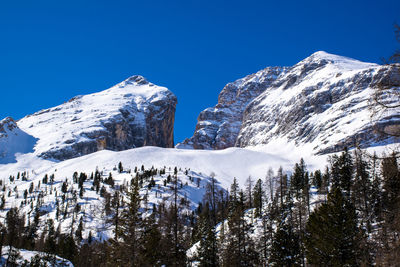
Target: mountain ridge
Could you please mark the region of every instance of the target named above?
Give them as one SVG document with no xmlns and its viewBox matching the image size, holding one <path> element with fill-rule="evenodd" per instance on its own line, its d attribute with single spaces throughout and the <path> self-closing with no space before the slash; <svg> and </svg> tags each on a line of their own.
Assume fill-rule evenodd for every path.
<svg viewBox="0 0 400 267">
<path fill-rule="evenodd" d="M 324 154 L 342 150 L 346 147 L 352 147 L 359 146 L 364 147 L 400 142 L 390 137 L 377 136 L 375 132 L 378 128 L 391 127 L 399 117 L 399 110 L 393 110 L 379 118 L 370 118 L 369 108 L 376 87 L 382 79 L 387 79 L 395 85 L 400 86 L 399 70 L 396 65 L 381 65 L 363 62 L 355 59 L 336 55 L 321 51 L 317 51 L 293 66 L 287 67 L 268 84 L 263 84 L 257 81 L 250 85 L 243 82 L 254 76 L 263 72 L 263 70 L 227 84 L 221 92 L 216 107 L 208 108 L 200 113 L 194 135 L 177 144 L 176 148 L 199 149 L 218 149 L 234 146 L 242 147 L 266 145 L 266 149 L 276 149 L 273 143 L 280 142 L 293 143 L 293 147 L 306 147 L 309 143 L 313 146 L 308 152 Z M 236 96 L 230 103 L 223 103 L 221 99 L 225 92 L 232 84 L 246 88 L 242 89 L 251 91 L 253 87 L 258 87 L 258 91 L 243 101 Z M 221 106 L 233 113 L 229 116 L 238 118 L 232 126 L 216 127 L 216 125 L 223 125 L 226 119 L 219 115 Z M 235 107 L 233 103 L 238 100 L 244 105 L 239 108 Z M 232 137 L 227 146 L 225 140 L 227 135 Z M 335 125 L 343 127 L 335 132 Z M 325 122 L 327 117 L 331 122 Z M 233 131 L 235 135 L 228 135 Z"/>
<path fill-rule="evenodd" d="M 93 94 L 75 96 L 63 104 L 36 112 L 21 119 L 16 122 L 18 128 L 37 139 L 33 150 L 38 156 L 60 160 L 76 157 L 104 149 L 121 150 L 148 145 L 155 145 L 165 147 L 173 147 L 173 124 L 177 100 L 175 95 L 166 88 L 155 85 L 149 82 L 142 76 L 134 75 L 110 88 Z"/>
</svg>

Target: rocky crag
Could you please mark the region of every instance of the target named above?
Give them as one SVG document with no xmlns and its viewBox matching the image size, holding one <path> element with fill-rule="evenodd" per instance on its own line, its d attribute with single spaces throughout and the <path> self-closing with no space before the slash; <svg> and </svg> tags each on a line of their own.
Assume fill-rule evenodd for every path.
<svg viewBox="0 0 400 267">
<path fill-rule="evenodd" d="M 141 76 L 133 76 L 107 90 L 97 93 L 75 97 L 64 104 L 29 115 L 17 122 L 18 128 L 37 139 L 34 149 L 34 153 L 41 157 L 62 160 L 77 157 L 105 149 L 119 151 L 136 147 L 146 146 L 174 147 L 173 129 L 175 110 L 177 100 L 174 94 L 166 88 L 154 85 Z"/>
<path fill-rule="evenodd" d="M 200 114 L 194 135 L 176 147 L 183 148 L 219 149 L 231 146 L 246 147 L 263 145 L 267 147 L 274 144 L 286 144 L 290 143 L 298 147 L 309 147 L 314 154 L 323 154 L 342 150 L 345 147 L 366 147 L 397 142 L 392 136 L 377 134 L 397 126 L 400 118 L 400 109 L 391 109 L 372 114 L 373 97 L 379 84 L 391 84 L 395 88 L 400 85 L 400 70 L 398 65 L 381 65 L 361 62 L 353 59 L 330 54 L 320 51 L 303 60 L 290 68 L 282 68 L 269 83 L 261 83 L 256 78 L 248 89 L 250 91 L 248 100 L 240 100 L 243 104 L 242 109 L 234 108 L 236 101 L 228 102 L 223 108 L 233 112 L 228 116 L 237 118 L 233 124 L 228 123 L 225 127 L 215 127 L 215 125 L 223 125 L 225 119 L 218 116 L 220 99 L 216 107 L 207 109 Z M 233 84 L 258 75 L 264 70 L 237 81 Z M 221 93 L 220 100 L 225 93 L 227 89 L 232 87 L 229 83 Z M 388 103 L 399 100 L 387 97 L 383 100 Z"/>
<path fill-rule="evenodd" d="M 234 82 L 227 84 L 223 89 L 218 98 L 218 102 L 216 106 L 202 111 L 198 117 L 198 122 L 193 136 L 178 144 L 176 148 L 212 149 L 222 149 L 234 146 L 241 128 L 243 117 L 243 113 L 248 104 L 273 84 L 273 83 L 279 76 L 286 72 L 287 69 L 283 67 L 269 67 L 258 72 L 247 76 Z"/>
</svg>

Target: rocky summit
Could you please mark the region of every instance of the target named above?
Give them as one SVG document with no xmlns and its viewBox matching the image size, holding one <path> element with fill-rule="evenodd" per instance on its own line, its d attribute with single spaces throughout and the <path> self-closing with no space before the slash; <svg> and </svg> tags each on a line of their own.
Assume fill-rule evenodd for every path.
<svg viewBox="0 0 400 267">
<path fill-rule="evenodd" d="M 52 108 L 46 109 L 25 117 L 16 123 L 20 130 L 38 140 L 34 145 L 34 153 L 41 157 L 62 160 L 77 157 L 105 149 L 119 151 L 142 146 L 174 147 L 173 129 L 175 110 L 177 100 L 174 94 L 166 88 L 154 85 L 141 76 L 132 76 L 126 80 L 102 92 L 76 97 L 61 105 Z"/>
<path fill-rule="evenodd" d="M 383 83 L 395 86 L 400 86 L 399 65 L 381 65 L 361 62 L 356 60 L 319 51 L 290 68 L 268 68 L 227 85 L 220 94 L 218 104 L 213 108 L 209 108 L 200 113 L 194 136 L 177 145 L 178 148 L 213 149 L 219 149 L 231 146 L 245 147 L 261 145 L 276 149 L 278 144 L 291 144 L 297 147 L 307 147 L 315 154 L 323 154 L 342 150 L 345 147 L 367 147 L 389 143 L 398 142 L 388 135 L 380 135 L 375 133 L 396 127 L 400 118 L 398 109 L 379 111 L 375 114 L 371 112 L 374 94 L 378 86 Z M 397 100 L 385 97 L 386 104 Z M 225 97 L 230 90 L 231 99 Z M 236 93 L 240 91 L 247 94 Z"/>
<path fill-rule="evenodd" d="M 236 142 L 242 123 L 242 119 L 243 113 L 248 104 L 268 88 L 269 88 L 278 77 L 288 70 L 284 67 L 268 67 L 254 74 L 249 75 L 232 83 L 228 83 L 223 89 L 218 98 L 218 102 L 216 106 L 202 111 L 199 116 L 194 135 L 175 146 L 178 148 L 210 149 L 222 149 L 234 146 Z"/>
</svg>

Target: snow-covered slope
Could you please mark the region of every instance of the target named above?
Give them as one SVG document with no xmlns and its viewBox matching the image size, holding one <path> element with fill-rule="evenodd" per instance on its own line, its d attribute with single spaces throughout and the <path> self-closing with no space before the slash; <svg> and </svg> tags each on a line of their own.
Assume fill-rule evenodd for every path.
<svg viewBox="0 0 400 267">
<path fill-rule="evenodd" d="M 32 115 L 27 116 L 17 122 L 20 129 L 38 139 L 34 148 L 35 154 L 47 158 L 54 158 L 60 160 L 76 157 L 104 149 L 121 150 L 148 145 L 167 147 L 173 147 L 173 127 L 175 107 L 177 100 L 173 93 L 166 88 L 157 86 L 147 81 L 142 76 L 133 76 L 128 79 L 107 90 L 97 93 L 75 97 L 63 104 L 56 107 L 40 111 Z"/>
<path fill-rule="evenodd" d="M 244 113 L 242 127 L 235 145 L 242 147 L 264 144 L 274 146 L 279 139 L 298 147 L 307 146 L 311 148 L 311 153 L 328 153 L 341 150 L 345 147 L 353 147 L 357 145 L 367 147 L 391 143 L 400 141 L 384 136 L 378 136 L 374 130 L 396 124 L 400 118 L 400 109 L 394 109 L 385 113 L 374 121 L 371 117 L 370 107 L 376 84 L 384 79 L 388 80 L 395 85 L 400 86 L 400 69 L 396 66 L 381 66 L 376 64 L 366 63 L 344 57 L 332 55 L 324 52 L 317 52 L 294 66 L 278 79 L 274 84 L 248 105 Z"/>
<path fill-rule="evenodd" d="M 188 210 L 194 210 L 205 194 L 206 186 L 210 181 L 210 177 L 215 175 L 217 185 L 221 190 L 228 189 L 235 176 L 242 188 L 250 175 L 255 179 L 264 178 L 270 167 L 276 170 L 281 165 L 286 169 L 292 169 L 292 162 L 275 155 L 239 148 L 232 148 L 218 151 L 202 150 L 183 150 L 171 148 L 147 147 L 142 147 L 119 152 L 104 150 L 80 157 L 59 162 L 50 161 L 36 156 L 32 153 L 17 156 L 17 163 L 13 163 L 0 165 L 0 178 L 7 191 L 0 193 L 0 201 L 4 194 L 6 202 L 4 208 L 0 212 L 0 221 L 5 218 L 6 212 L 13 207 L 19 207 L 22 213 L 32 220 L 35 212 L 29 203 L 40 196 L 41 200 L 40 217 L 41 225 L 38 229 L 44 229 L 45 222 L 49 219 L 53 219 L 63 232 L 71 230 L 71 225 L 76 229 L 79 220 L 72 221 L 73 210 L 79 205 L 79 211 L 76 218 L 82 217 L 85 231 L 83 235 L 86 239 L 91 231 L 95 239 L 104 240 L 112 235 L 112 228 L 104 211 L 104 205 L 105 197 L 94 188 L 93 180 L 88 177 L 98 169 L 104 181 L 111 173 L 115 183 L 115 187 L 102 183 L 106 191 L 112 195 L 122 186 L 126 186 L 136 174 L 134 170 L 136 166 L 140 171 L 142 164 L 146 170 L 153 169 L 158 169 L 157 174 L 153 175 L 155 185 L 149 189 L 146 181 L 139 193 L 143 196 L 147 196 L 147 208 L 152 209 L 153 205 L 157 205 L 163 201 L 171 201 L 170 183 L 165 183 L 169 175 L 173 175 L 176 166 L 178 170 L 179 190 L 179 199 L 184 199 Z M 80 198 L 78 184 L 73 182 L 73 172 L 88 174 L 87 180 L 83 184 L 84 192 Z M 57 208 L 62 202 L 62 187 L 65 182 L 67 185 L 66 202 L 65 206 Z M 121 173 L 117 170 L 120 161 L 125 171 Z M 60 215 L 64 210 L 68 211 L 66 217 Z M 165 174 L 159 173 L 162 168 L 166 170 Z M 25 191 L 29 192 L 25 201 Z M 47 175 L 47 184 L 43 178 Z M 142 203 L 144 209 L 146 204 Z"/>
<path fill-rule="evenodd" d="M 28 153 L 33 152 L 33 148 L 37 140 L 32 136 L 23 131 L 19 128 L 15 122 L 10 116 L 0 121 L 0 164 L 10 163 L 16 161 L 15 154 L 18 153 Z"/>
<path fill-rule="evenodd" d="M 9 175 L 27 171 L 30 179 L 37 177 L 42 178 L 45 173 L 51 174 L 57 169 L 57 177 L 63 178 L 71 176 L 74 171 L 81 172 L 91 172 L 97 168 L 103 168 L 112 169 L 121 161 L 126 168 L 132 169 L 136 166 L 142 166 L 159 168 L 164 166 L 171 167 L 176 166 L 183 169 L 187 168 L 193 171 L 207 175 L 214 173 L 223 188 L 229 187 L 235 176 L 242 187 L 249 176 L 263 178 L 266 174 L 269 168 L 277 169 L 281 166 L 287 169 L 291 169 L 293 164 L 300 159 L 299 155 L 284 158 L 274 154 L 242 148 L 230 148 L 223 150 L 186 150 L 170 148 L 150 147 L 143 147 L 117 152 L 108 150 L 104 150 L 80 157 L 59 162 L 55 162 L 37 157 L 32 153 L 17 156 L 18 163 L 0 165 L 0 177 L 7 182 Z M 307 159 L 311 166 L 315 164 L 319 167 L 319 158 L 313 158 L 311 157 Z"/>
</svg>

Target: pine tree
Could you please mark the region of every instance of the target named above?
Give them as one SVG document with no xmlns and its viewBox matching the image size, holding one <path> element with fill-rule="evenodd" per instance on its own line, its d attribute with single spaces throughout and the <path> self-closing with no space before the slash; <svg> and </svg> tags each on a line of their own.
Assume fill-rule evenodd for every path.
<svg viewBox="0 0 400 267">
<path fill-rule="evenodd" d="M 284 204 L 284 200 L 286 193 L 287 195 L 288 187 L 288 179 L 286 174 L 283 174 L 283 170 L 281 166 L 278 170 L 278 174 L 279 188 L 278 194 L 280 201 L 280 206 L 283 206 Z M 272 200 L 271 201 L 272 203 Z"/>
<path fill-rule="evenodd" d="M 271 238 L 272 240 L 269 262 L 271 266 L 300 266 L 303 259 L 302 254 L 300 231 L 294 227 L 299 225 L 295 223 L 296 215 L 294 211 L 294 201 L 293 197 L 295 194 L 291 190 L 287 190 L 285 194 L 281 198 L 282 204 L 277 208 L 274 203 L 271 203 L 270 208 L 270 220 L 275 219 L 276 221 L 276 229 Z M 272 228 L 271 224 L 270 228 Z"/>
<path fill-rule="evenodd" d="M 76 256 L 77 252 L 77 247 L 74 240 L 73 235 L 69 234 L 61 234 L 58 240 L 57 248 L 56 252 L 60 257 L 73 261 Z"/>
<path fill-rule="evenodd" d="M 262 215 L 262 233 L 260 237 L 256 239 L 256 248 L 259 253 L 260 262 L 263 266 L 267 266 L 268 260 L 270 256 L 271 249 L 273 237 L 273 219 L 272 204 L 270 203 L 265 211 Z"/>
<path fill-rule="evenodd" d="M 154 212 L 144 220 L 143 225 L 143 235 L 141 239 L 142 244 L 141 249 L 140 255 L 141 259 L 141 264 L 144 266 L 156 266 L 160 265 L 162 259 L 161 246 L 160 241 L 162 237 L 161 231 L 160 231 L 155 212 Z"/>
<path fill-rule="evenodd" d="M 198 255 L 197 255 L 200 265 L 200 266 L 207 267 L 219 266 L 218 257 L 218 252 L 216 235 L 214 227 L 212 224 L 209 212 L 208 205 L 204 208 L 199 220 L 199 238 L 200 240 L 198 250 Z"/>
<path fill-rule="evenodd" d="M 328 201 L 312 212 L 307 223 L 306 230 L 305 243 L 307 260 L 310 264 L 314 264 L 318 266 L 358 266 L 357 260 L 359 253 L 360 234 L 357 225 L 357 219 L 355 210 L 350 201 L 346 198 L 338 187 L 335 187 L 332 192 L 328 194 Z"/>
<path fill-rule="evenodd" d="M 122 213 L 120 228 L 120 233 L 118 234 L 123 240 L 122 246 L 124 263 L 131 266 L 137 266 L 139 263 L 139 255 L 140 247 L 139 249 L 141 234 L 141 229 L 142 221 L 140 209 L 141 197 L 140 199 L 138 180 L 134 179 L 127 194 L 127 198 L 126 206 Z"/>
<path fill-rule="evenodd" d="M 246 191 L 245 195 L 247 200 L 246 207 L 249 208 L 253 208 L 253 187 L 254 181 L 250 175 L 246 180 Z"/>
<path fill-rule="evenodd" d="M 275 191 L 276 182 L 276 178 L 274 175 L 274 173 L 271 167 L 270 167 L 265 178 L 264 186 L 265 186 L 266 197 L 268 199 L 269 196 L 269 200 L 271 203 L 274 199 L 275 195 L 274 189 Z"/>
<path fill-rule="evenodd" d="M 291 224 L 283 220 L 279 225 L 274 235 L 272 244 L 270 262 L 271 266 L 301 266 L 302 259 L 301 254 L 301 250 L 299 245 L 300 241 L 300 237 L 294 230 Z"/>
<path fill-rule="evenodd" d="M 210 176 L 210 181 L 211 182 L 206 185 L 206 191 L 204 196 L 203 199 L 204 202 L 208 203 L 210 211 L 210 214 L 212 222 L 211 222 L 214 226 L 217 222 L 217 203 L 218 199 L 217 194 L 218 194 L 217 189 L 217 182 L 215 178 L 215 173 L 211 173 Z"/>
<path fill-rule="evenodd" d="M 255 244 L 250 235 L 253 229 L 251 224 L 244 218 L 245 214 L 245 194 L 241 190 L 236 198 L 233 194 L 237 189 L 236 179 L 231 187 L 231 194 L 228 221 L 228 226 L 229 230 L 226 234 L 226 244 L 223 262 L 224 262 L 224 266 L 255 266 L 258 264 L 259 258 L 255 250 Z"/>
<path fill-rule="evenodd" d="M 341 190 L 346 198 L 350 198 L 350 190 L 352 185 L 353 173 L 353 165 L 352 158 L 350 154 L 347 149 L 339 156 L 335 155 L 331 157 L 331 172 L 332 186 Z"/>
<path fill-rule="evenodd" d="M 379 264 L 386 266 L 393 266 L 399 263 L 400 257 L 400 179 L 400 174 L 399 165 L 395 154 L 392 155 L 383 159 L 381 168 L 382 178 L 382 186 L 383 190 L 382 199 L 382 218 L 383 220 L 381 232 L 378 239 L 383 246 L 379 251 Z"/>
<path fill-rule="evenodd" d="M 80 219 L 77 230 L 75 231 L 75 235 L 78 241 L 78 243 L 82 241 L 82 237 L 83 225 L 83 217 L 80 217 Z"/>
<path fill-rule="evenodd" d="M 118 167 L 119 174 L 120 173 L 124 172 L 123 171 L 123 169 L 122 162 L 119 162 Z"/>
<path fill-rule="evenodd" d="M 3 245 L 4 245 L 6 240 L 7 230 L 5 226 L 1 223 L 0 224 L 0 255 L 2 255 L 2 253 Z"/>
<path fill-rule="evenodd" d="M 262 213 L 263 205 L 264 194 L 263 187 L 261 179 L 258 179 L 253 189 L 253 196 L 254 200 L 253 201 L 255 209 L 255 215 L 256 217 L 260 217 Z"/>
<path fill-rule="evenodd" d="M 19 246 L 20 238 L 21 236 L 22 238 L 22 233 L 25 226 L 25 218 L 20 216 L 19 214 L 19 210 L 16 208 L 12 208 L 7 212 L 6 216 L 6 220 L 7 238 L 6 237 L 7 242 L 10 247 L 15 246 Z"/>
<path fill-rule="evenodd" d="M 44 249 L 46 253 L 51 254 L 55 254 L 57 249 L 56 236 L 56 232 L 54 226 L 54 222 L 52 219 L 48 219 L 47 222 L 47 235 L 45 240 Z"/>
<path fill-rule="evenodd" d="M 355 152 L 354 161 L 355 172 L 354 176 L 354 180 L 352 186 L 351 195 L 352 201 L 359 215 L 361 225 L 364 231 L 371 232 L 371 223 L 373 223 L 371 215 L 371 205 L 372 185 L 369 173 L 370 172 L 368 164 L 364 159 L 361 150 L 357 149 Z"/>
<path fill-rule="evenodd" d="M 291 178 L 291 190 L 290 194 L 295 197 L 295 199 L 292 211 L 293 215 L 293 220 L 290 225 L 299 237 L 302 263 L 302 267 L 305 265 L 304 260 L 304 251 L 303 240 L 306 221 L 310 211 L 309 191 L 310 187 L 309 182 L 309 177 L 304 160 L 302 158 L 299 164 L 295 164 L 294 172 Z"/>
<path fill-rule="evenodd" d="M 119 236 L 118 235 L 120 231 L 119 229 L 120 223 L 120 210 L 122 202 L 121 200 L 120 193 L 119 191 L 115 191 L 111 202 L 111 206 L 113 209 L 111 221 L 114 227 L 114 238 L 117 242 L 119 238 Z"/>
<path fill-rule="evenodd" d="M 320 170 L 316 170 L 314 173 L 313 177 L 312 181 L 313 179 L 312 183 L 318 191 L 320 193 L 321 193 L 322 187 L 322 175 Z"/>
</svg>

